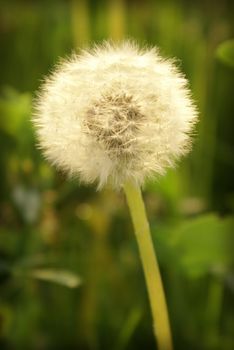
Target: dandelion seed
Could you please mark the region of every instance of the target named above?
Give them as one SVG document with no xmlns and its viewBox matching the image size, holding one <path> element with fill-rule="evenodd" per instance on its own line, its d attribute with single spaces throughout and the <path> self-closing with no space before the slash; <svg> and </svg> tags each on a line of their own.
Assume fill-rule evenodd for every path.
<svg viewBox="0 0 234 350">
<path fill-rule="evenodd" d="M 178 70 L 174 61 L 162 58 L 156 48 L 141 49 L 134 43 L 128 41 L 117 45 L 106 43 L 89 51 L 85 51 L 60 64 L 43 85 L 36 103 L 36 109 L 33 120 L 36 127 L 40 145 L 49 160 L 63 170 L 87 183 L 97 182 L 99 188 L 110 182 L 117 188 L 123 186 L 132 218 L 145 274 L 155 329 L 155 336 L 160 350 L 172 350 L 173 347 L 165 297 L 157 261 L 147 219 L 144 205 L 139 187 L 150 177 L 163 174 L 167 168 L 172 166 L 179 157 L 187 153 L 190 147 L 190 136 L 197 118 L 197 112 L 191 98 L 186 79 Z"/>
</svg>

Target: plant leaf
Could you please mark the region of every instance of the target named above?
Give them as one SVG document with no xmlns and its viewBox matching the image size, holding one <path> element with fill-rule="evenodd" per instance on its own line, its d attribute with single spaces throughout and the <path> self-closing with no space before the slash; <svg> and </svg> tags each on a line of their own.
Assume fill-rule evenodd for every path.
<svg viewBox="0 0 234 350">
<path fill-rule="evenodd" d="M 46 268 L 37 268 L 39 269 L 34 269 L 29 272 L 29 276 L 33 278 L 45 281 L 56 283 L 71 288 L 75 288 L 79 286 L 82 282 L 79 276 L 75 274 L 72 272 L 65 270 L 54 269 Z"/>
<path fill-rule="evenodd" d="M 192 276 L 198 276 L 211 271 L 225 271 L 231 264 L 233 260 L 231 245 L 233 241 L 232 235 L 233 221 L 233 217 L 223 219 L 213 214 L 208 215 L 204 215 L 197 218 L 184 221 L 171 234 L 169 243 L 172 249 L 176 250 L 176 255 L 179 263 L 188 274 Z"/>
<path fill-rule="evenodd" d="M 226 65 L 231 66 L 233 69 L 234 67 L 234 40 L 232 39 L 224 42 L 219 45 L 216 51 L 216 57 Z"/>
<path fill-rule="evenodd" d="M 116 346 L 116 350 L 121 350 L 127 348 L 127 346 L 129 342 L 141 320 L 142 316 L 142 310 L 138 309 L 133 309 L 127 317 L 120 334 L 119 339 Z"/>
<path fill-rule="evenodd" d="M 172 226 L 162 227 L 155 227 L 153 231 L 160 261 L 166 264 L 168 263 L 181 271 L 188 276 L 192 278 L 200 277 L 209 273 L 222 274 L 226 272 L 234 262 L 233 253 L 233 237 L 234 217 L 230 217 L 222 218 L 214 214 L 206 214 L 195 218 L 186 219 Z"/>
</svg>

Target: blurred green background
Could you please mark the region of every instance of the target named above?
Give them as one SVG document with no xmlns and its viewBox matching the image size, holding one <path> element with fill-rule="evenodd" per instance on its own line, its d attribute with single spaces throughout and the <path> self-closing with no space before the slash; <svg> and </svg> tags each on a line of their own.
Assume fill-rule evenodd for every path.
<svg viewBox="0 0 234 350">
<path fill-rule="evenodd" d="M 143 44 L 157 45 L 166 57 L 177 57 L 179 66 L 190 81 L 192 92 L 200 113 L 200 121 L 196 131 L 193 152 L 163 178 L 147 184 L 144 195 L 164 281 L 176 350 L 234 350 L 234 271 L 233 267 L 234 187 L 233 175 L 234 161 L 233 137 L 234 121 L 234 46 L 233 7 L 231 1 L 116 0 L 84 1 L 48 0 L 34 1 L 9 0 L 0 2 L 1 64 L 0 84 L 0 349 L 58 350 L 63 349 L 106 350 L 155 349 L 150 310 L 141 266 L 132 226 L 123 194 L 106 189 L 98 193 L 94 187 L 85 187 L 74 181 L 68 180 L 45 161 L 36 147 L 36 141 L 30 119 L 35 92 L 43 79 L 60 57 L 65 57 L 73 51 L 108 38 L 115 40 L 131 37 Z"/>
</svg>

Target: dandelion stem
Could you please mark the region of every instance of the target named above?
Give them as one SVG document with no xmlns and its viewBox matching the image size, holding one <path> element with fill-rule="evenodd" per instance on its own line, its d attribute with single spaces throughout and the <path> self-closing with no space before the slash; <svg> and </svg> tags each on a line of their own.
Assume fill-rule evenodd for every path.
<svg viewBox="0 0 234 350">
<path fill-rule="evenodd" d="M 173 350 L 172 339 L 167 308 L 165 296 L 162 282 L 158 263 L 154 249 L 144 203 L 142 197 L 140 188 L 132 183 L 125 183 L 124 188 L 133 223 L 144 271 L 150 302 L 154 325 L 154 331 L 159 350 Z"/>
</svg>

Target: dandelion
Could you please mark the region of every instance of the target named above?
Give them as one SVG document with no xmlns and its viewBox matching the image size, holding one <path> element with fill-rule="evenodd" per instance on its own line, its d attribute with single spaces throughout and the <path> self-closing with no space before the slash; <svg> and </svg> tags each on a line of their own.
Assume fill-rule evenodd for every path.
<svg viewBox="0 0 234 350">
<path fill-rule="evenodd" d="M 174 166 L 176 160 L 190 150 L 190 136 L 197 118 L 197 111 L 192 101 L 185 77 L 179 72 L 173 60 L 163 59 L 156 48 L 140 49 L 135 43 L 129 41 L 114 45 L 108 42 L 87 51 L 82 51 L 80 55 L 75 54 L 69 59 L 60 63 L 43 85 L 37 99 L 33 121 L 35 125 L 40 146 L 48 160 L 71 176 L 76 176 L 84 183 L 97 183 L 98 189 L 109 183 L 116 188 L 124 188 L 132 217 L 144 269 L 155 326 L 155 330 L 160 350 L 172 350 L 172 343 L 165 299 L 158 266 L 154 251 L 140 190 L 140 186 L 149 178 L 159 175 L 163 175 L 168 167 Z"/>
<path fill-rule="evenodd" d="M 60 168 L 74 176 L 78 176 L 81 181 L 87 183 L 97 182 L 100 188 L 108 182 L 118 187 L 127 182 L 134 182 L 141 186 L 146 179 L 158 174 L 163 175 L 167 167 L 172 166 L 177 158 L 189 151 L 189 134 L 196 119 L 196 111 L 190 98 L 186 80 L 171 61 L 162 59 L 159 55 L 157 49 L 141 50 L 134 44 L 130 42 L 125 42 L 120 45 L 113 46 L 109 43 L 72 57 L 68 60 L 59 64 L 56 70 L 46 81 L 42 88 L 36 106 L 37 111 L 34 118 L 37 129 L 40 144 L 47 158 Z"/>
</svg>

